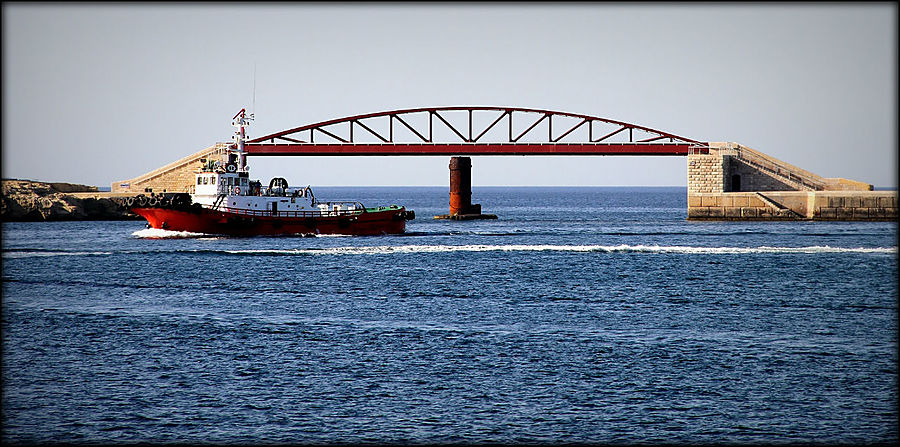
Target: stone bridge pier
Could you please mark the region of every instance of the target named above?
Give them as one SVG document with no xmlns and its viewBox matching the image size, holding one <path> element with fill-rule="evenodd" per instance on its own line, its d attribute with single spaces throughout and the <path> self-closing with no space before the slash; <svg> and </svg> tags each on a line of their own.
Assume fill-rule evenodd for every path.
<svg viewBox="0 0 900 447">
<path fill-rule="evenodd" d="M 897 191 L 873 191 L 873 185 L 857 181 L 839 178 L 824 178 L 755 150 L 736 143 L 709 143 L 709 153 L 690 153 L 687 158 L 688 192 L 688 220 L 861 220 L 890 221 L 897 219 Z"/>
</svg>

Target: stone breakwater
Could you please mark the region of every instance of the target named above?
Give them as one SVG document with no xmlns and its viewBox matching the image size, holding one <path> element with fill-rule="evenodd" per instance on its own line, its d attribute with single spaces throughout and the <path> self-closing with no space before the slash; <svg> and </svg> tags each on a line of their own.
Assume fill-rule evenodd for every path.
<svg viewBox="0 0 900 447">
<path fill-rule="evenodd" d="M 897 191 L 765 191 L 763 192 L 728 192 L 689 194 L 688 199 L 688 220 L 820 220 L 843 221 L 894 221 L 898 218 Z"/>
<path fill-rule="evenodd" d="M 57 221 L 80 220 L 135 220 L 141 218 L 120 206 L 114 194 L 99 192 L 97 187 L 77 184 L 45 182 L 13 179 L 2 179 L 2 200 L 0 200 L 0 217 L 4 221 Z"/>
</svg>

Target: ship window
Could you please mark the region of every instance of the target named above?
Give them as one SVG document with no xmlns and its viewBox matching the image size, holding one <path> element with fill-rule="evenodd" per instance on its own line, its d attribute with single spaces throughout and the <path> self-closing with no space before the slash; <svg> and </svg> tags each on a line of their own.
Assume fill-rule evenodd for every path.
<svg viewBox="0 0 900 447">
<path fill-rule="evenodd" d="M 197 185 L 200 185 L 202 181 L 202 177 L 200 176 L 198 176 L 197 179 Z"/>
<path fill-rule="evenodd" d="M 246 178 L 242 178 L 241 181 L 242 185 L 245 186 L 248 184 L 248 179 Z"/>
<path fill-rule="evenodd" d="M 214 177 L 210 177 L 210 183 L 214 185 L 216 184 L 216 177 L 212 176 Z"/>
<path fill-rule="evenodd" d="M 204 185 L 208 184 L 208 177 L 204 176 L 203 179 L 203 183 Z"/>
</svg>

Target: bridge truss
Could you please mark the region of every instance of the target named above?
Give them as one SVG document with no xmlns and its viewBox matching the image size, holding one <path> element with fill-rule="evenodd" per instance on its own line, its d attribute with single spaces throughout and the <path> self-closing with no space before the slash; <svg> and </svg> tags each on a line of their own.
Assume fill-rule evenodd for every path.
<svg viewBox="0 0 900 447">
<path fill-rule="evenodd" d="M 586 115 L 527 108 L 453 106 L 397 110 L 346 117 L 293 128 L 248 140 L 244 149 L 247 155 L 262 156 L 285 155 L 304 156 L 327 155 L 447 155 L 451 156 L 470 155 L 669 155 L 684 156 L 690 152 L 701 153 L 709 151 L 706 143 L 638 125 Z"/>
</svg>

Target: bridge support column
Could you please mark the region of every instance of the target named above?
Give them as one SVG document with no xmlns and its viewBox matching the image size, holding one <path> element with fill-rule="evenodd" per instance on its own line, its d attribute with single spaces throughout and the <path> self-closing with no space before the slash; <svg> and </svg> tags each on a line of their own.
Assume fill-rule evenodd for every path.
<svg viewBox="0 0 900 447">
<path fill-rule="evenodd" d="M 452 157 L 449 164 L 450 176 L 450 191 L 449 214 L 445 215 L 434 216 L 435 219 L 469 220 L 474 219 L 497 219 L 496 215 L 481 213 L 481 204 L 471 204 L 471 159 L 468 157 Z"/>
</svg>

